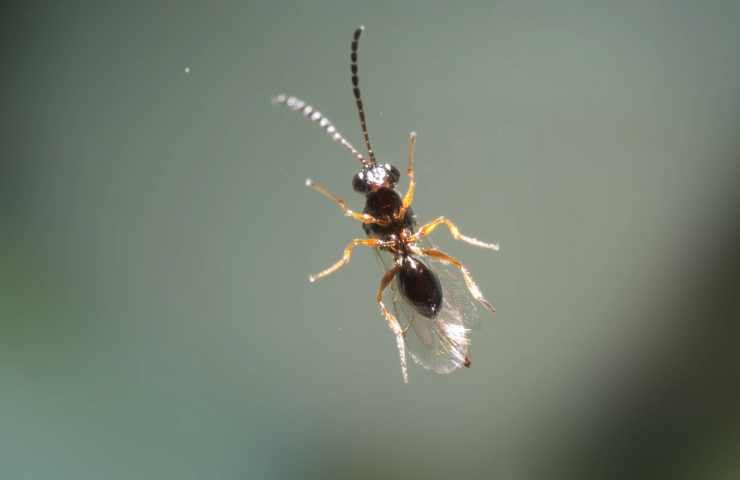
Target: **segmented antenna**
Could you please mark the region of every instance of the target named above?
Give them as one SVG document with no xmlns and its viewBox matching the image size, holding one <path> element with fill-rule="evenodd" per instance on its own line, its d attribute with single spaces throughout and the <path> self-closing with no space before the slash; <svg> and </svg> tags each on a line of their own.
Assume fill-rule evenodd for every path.
<svg viewBox="0 0 740 480">
<path fill-rule="evenodd" d="M 273 104 L 283 104 L 293 111 L 299 112 L 306 118 L 316 123 L 337 143 L 343 146 L 365 166 L 369 166 L 370 164 L 357 149 L 344 138 L 344 137 L 328 119 L 319 111 L 304 101 L 292 96 L 288 96 L 284 94 L 273 96 L 272 101 Z"/>
<path fill-rule="evenodd" d="M 361 127 L 363 133 L 364 141 L 370 160 L 370 164 L 374 165 L 376 162 L 373 149 L 370 144 L 368 131 L 367 129 L 364 109 L 359 87 L 359 79 L 357 74 L 358 70 L 357 61 L 358 56 L 357 54 L 359 38 L 364 30 L 364 26 L 360 26 L 354 31 L 353 40 L 351 44 L 351 78 L 353 87 L 353 91 L 359 116 Z"/>
</svg>

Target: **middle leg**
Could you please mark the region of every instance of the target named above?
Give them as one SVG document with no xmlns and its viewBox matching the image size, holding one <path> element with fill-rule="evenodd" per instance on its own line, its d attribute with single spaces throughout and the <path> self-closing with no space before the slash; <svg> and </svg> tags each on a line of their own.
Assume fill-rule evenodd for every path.
<svg viewBox="0 0 740 480">
<path fill-rule="evenodd" d="M 316 274 L 309 276 L 309 281 L 313 283 L 317 280 L 333 273 L 348 263 L 351 258 L 352 250 L 357 246 L 364 246 L 372 248 L 377 248 L 383 244 L 383 241 L 376 239 L 353 239 L 344 250 L 342 258 L 330 267 Z"/>
<path fill-rule="evenodd" d="M 471 237 L 461 234 L 457 226 L 451 221 L 445 217 L 441 216 L 430 222 L 420 227 L 418 231 L 413 236 L 410 241 L 416 241 L 421 238 L 430 234 L 438 227 L 442 225 L 447 227 L 454 239 L 463 241 L 472 245 L 497 251 L 499 250 L 499 245 L 496 243 L 487 243 Z"/>
</svg>

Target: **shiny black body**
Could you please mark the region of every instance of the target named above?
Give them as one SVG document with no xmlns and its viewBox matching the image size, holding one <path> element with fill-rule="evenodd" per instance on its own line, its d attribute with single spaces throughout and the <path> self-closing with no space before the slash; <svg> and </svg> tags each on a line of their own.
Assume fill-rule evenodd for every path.
<svg viewBox="0 0 740 480">
<path fill-rule="evenodd" d="M 407 209 L 403 218 L 399 219 L 397 214 L 401 211 L 402 200 L 393 187 L 395 183 L 392 178 L 387 178 L 381 185 L 367 185 L 366 202 L 364 213 L 371 215 L 376 218 L 386 220 L 388 224 L 363 224 L 363 228 L 368 237 L 380 239 L 392 243 L 392 246 L 385 249 L 393 254 L 399 269 L 397 276 L 398 285 L 401 293 L 420 315 L 429 318 L 436 317 L 442 306 L 442 288 L 439 280 L 436 275 L 429 267 L 410 252 L 404 240 L 414 232 L 416 224 L 411 208 Z M 362 175 L 362 171 L 355 179 Z"/>
<path fill-rule="evenodd" d="M 299 98 L 282 94 L 273 97 L 273 103 L 284 105 L 320 127 L 327 135 L 360 162 L 361 168 L 352 179 L 352 188 L 366 199 L 363 213 L 350 209 L 346 201 L 311 179 L 306 180 L 306 185 L 340 207 L 346 216 L 360 222 L 367 238 L 355 238 L 347 244 L 340 259 L 327 268 L 309 277 L 310 283 L 332 274 L 347 265 L 355 248 L 361 246 L 373 249 L 378 254 L 384 270 L 375 298 L 376 302 L 395 337 L 404 381 L 408 382 L 407 347 L 415 363 L 438 373 L 448 373 L 462 367 L 470 367 L 469 351 L 471 330 L 477 320 L 475 304 L 463 295 L 465 287 L 474 299 L 494 313 L 494 307 L 485 300 L 467 270 L 459 261 L 434 247 L 426 238 L 438 227 L 446 227 L 454 238 L 476 246 L 498 250 L 498 244 L 490 244 L 462 235 L 456 225 L 443 216 L 418 227 L 411 207 L 414 200 L 416 185 L 414 162 L 416 132 L 410 132 L 408 147 L 407 188 L 405 194 L 397 192 L 397 187 L 401 174 L 397 168 L 387 163 L 379 163 L 370 142 L 358 75 L 358 43 L 364 27 L 357 27 L 352 36 L 350 60 L 351 82 L 365 148 L 366 155 L 353 146 L 319 110 Z M 445 264 L 438 277 L 426 260 Z M 388 306 L 384 300 L 389 285 L 393 291 L 393 304 Z M 413 334 L 406 334 L 413 326 Z"/>
<path fill-rule="evenodd" d="M 369 237 L 378 238 L 385 240 L 391 240 L 392 234 L 399 238 L 404 229 L 412 232 L 416 226 L 413 213 L 411 208 L 408 209 L 402 220 L 396 220 L 396 215 L 400 210 L 402 202 L 397 192 L 389 188 L 382 188 L 369 192 L 366 196 L 366 204 L 363 212 L 371 215 L 377 218 L 387 219 L 391 222 L 387 225 L 375 224 L 363 224 L 363 228 Z"/>
<path fill-rule="evenodd" d="M 401 292 L 404 296 L 413 306 L 418 313 L 428 318 L 434 318 L 439 312 L 442 305 L 442 287 L 435 273 L 416 257 L 408 255 L 400 257 L 401 263 L 401 267 L 397 275 L 398 282 Z"/>
</svg>

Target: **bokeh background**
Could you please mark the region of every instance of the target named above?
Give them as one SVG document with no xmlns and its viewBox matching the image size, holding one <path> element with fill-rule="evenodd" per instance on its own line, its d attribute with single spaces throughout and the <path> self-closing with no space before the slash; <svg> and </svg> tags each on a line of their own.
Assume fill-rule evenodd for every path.
<svg viewBox="0 0 740 480">
<path fill-rule="evenodd" d="M 736 2 L 416 2 L 82 2 L 7 3 L 0 18 L 2 155 L 0 189 L 0 477 L 97 479 L 490 478 L 512 479 L 601 478 L 740 478 L 740 234 L 740 135 L 740 4 Z M 372 299 L 381 274 L 371 253 L 359 250 L 348 268 L 312 286 L 306 276 L 335 261 L 345 243 L 362 232 L 334 206 L 302 185 L 309 175 L 360 207 L 363 201 L 350 190 L 357 163 L 313 125 L 268 101 L 277 92 L 293 93 L 319 106 L 358 147 L 362 144 L 348 80 L 350 32 L 359 23 L 368 27 L 360 48 L 360 71 L 371 136 L 379 159 L 404 167 L 408 131 L 418 131 L 416 212 L 424 219 L 447 214 L 472 236 L 502 243 L 500 254 L 476 250 L 435 233 L 438 244 L 466 262 L 498 310 L 474 336 L 472 369 L 443 377 L 412 366 L 410 385 L 402 385 L 394 342 Z"/>
</svg>

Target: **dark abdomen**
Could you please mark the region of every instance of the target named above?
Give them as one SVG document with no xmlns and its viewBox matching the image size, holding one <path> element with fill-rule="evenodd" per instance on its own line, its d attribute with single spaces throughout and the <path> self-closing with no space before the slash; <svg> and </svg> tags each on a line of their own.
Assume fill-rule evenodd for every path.
<svg viewBox="0 0 740 480">
<path fill-rule="evenodd" d="M 442 306 L 442 289 L 439 280 L 433 271 L 418 259 L 411 256 L 403 256 L 401 266 L 397 274 L 398 283 L 401 292 L 418 313 L 428 318 L 434 318 L 439 312 Z"/>
</svg>

